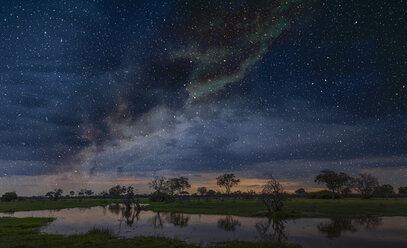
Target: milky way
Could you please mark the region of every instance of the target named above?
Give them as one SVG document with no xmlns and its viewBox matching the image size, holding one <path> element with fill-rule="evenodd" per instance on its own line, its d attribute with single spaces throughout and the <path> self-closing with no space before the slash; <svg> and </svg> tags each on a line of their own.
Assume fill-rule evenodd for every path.
<svg viewBox="0 0 407 248">
<path fill-rule="evenodd" d="M 0 53 L 2 57 L 0 64 L 0 177 L 52 175 L 77 172 L 92 176 L 103 174 L 116 176 L 193 173 L 215 173 L 221 171 L 234 171 L 260 178 L 268 172 L 300 180 L 324 168 L 328 168 L 355 173 L 364 170 L 390 175 L 398 180 L 405 175 L 407 166 L 407 122 L 406 43 L 403 6 L 402 1 L 369 2 L 368 8 L 363 2 L 282 0 L 222 1 L 98 1 L 94 2 L 24 1 L 5 3 L 0 10 Z"/>
</svg>

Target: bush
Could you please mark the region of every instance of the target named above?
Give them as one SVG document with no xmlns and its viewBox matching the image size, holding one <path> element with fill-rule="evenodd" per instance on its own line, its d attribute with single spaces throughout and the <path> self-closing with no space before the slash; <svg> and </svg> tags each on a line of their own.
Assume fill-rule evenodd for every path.
<svg viewBox="0 0 407 248">
<path fill-rule="evenodd" d="M 306 197 L 310 199 L 332 199 L 332 192 L 327 190 L 321 190 L 323 191 L 313 192 L 306 193 Z M 337 193 L 335 193 L 335 199 L 339 199 L 340 197 L 341 196 Z"/>
<path fill-rule="evenodd" d="M 14 192 L 6 192 L 6 193 L 2 195 L 1 200 L 2 201 L 6 202 L 10 202 L 18 199 L 18 197 L 16 193 Z"/>
<path fill-rule="evenodd" d="M 149 200 L 149 201 L 154 202 L 166 202 L 175 200 L 173 198 L 173 197 L 168 194 L 164 193 L 160 192 L 162 193 L 155 192 L 151 194 L 150 193 Z"/>
</svg>

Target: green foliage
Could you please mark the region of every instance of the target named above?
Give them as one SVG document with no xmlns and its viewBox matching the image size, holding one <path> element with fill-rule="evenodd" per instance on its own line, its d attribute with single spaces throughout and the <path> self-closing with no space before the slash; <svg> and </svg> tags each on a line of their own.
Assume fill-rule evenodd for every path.
<svg viewBox="0 0 407 248">
<path fill-rule="evenodd" d="M 14 201 L 18 199 L 18 197 L 16 193 L 14 192 L 7 192 L 3 194 L 1 198 L 1 201 L 8 202 Z"/>
<path fill-rule="evenodd" d="M 127 190 L 125 186 L 124 186 L 117 185 L 109 189 L 109 194 L 111 197 L 118 198 L 125 194 Z"/>
<path fill-rule="evenodd" d="M 327 190 L 321 190 L 323 191 L 312 192 L 306 193 L 306 198 L 311 199 L 332 199 L 332 192 Z M 334 197 L 335 199 L 339 199 L 340 197 L 338 193 L 334 193 Z"/>
<path fill-rule="evenodd" d="M 316 176 L 314 181 L 318 183 L 319 184 L 324 183 L 328 189 L 332 191 L 331 198 L 333 199 L 335 198 L 335 194 L 336 192 L 340 192 L 350 181 L 350 177 L 346 174 L 341 172 L 342 173 L 337 173 L 331 170 L 323 170 L 320 174 Z"/>
<path fill-rule="evenodd" d="M 179 195 L 182 195 L 182 192 L 191 187 L 190 183 L 188 178 L 182 176 L 178 178 L 172 178 L 167 181 L 168 187 L 170 190 L 172 195 L 174 192 L 178 192 Z"/>
<path fill-rule="evenodd" d="M 295 193 L 295 194 L 300 195 L 302 195 L 306 193 L 305 189 L 304 188 L 300 188 L 296 190 Z"/>
<path fill-rule="evenodd" d="M 351 216 L 370 215 L 393 216 L 407 216 L 407 199 L 403 198 L 395 199 L 373 199 L 369 200 L 355 199 L 341 199 L 334 201 L 329 201 L 321 199 L 302 199 L 298 198 L 284 201 L 283 211 L 279 216 L 283 218 L 301 217 L 306 217 L 347 215 Z M 146 202 L 150 204 L 146 209 L 161 212 L 180 212 L 194 214 L 219 214 L 245 216 L 263 216 L 267 214 L 267 211 L 263 204 L 257 200 L 218 200 L 210 199 L 212 200 L 197 202 L 193 201 L 173 202 Z M 327 190 L 327 196 L 330 197 L 330 192 Z"/>
<path fill-rule="evenodd" d="M 56 189 L 53 191 L 48 192 L 44 195 L 47 197 L 51 200 L 57 200 L 62 196 L 63 192 L 63 190 L 59 188 L 57 189 Z"/>
<path fill-rule="evenodd" d="M 254 248 L 299 248 L 302 246 L 282 243 L 279 243 L 271 241 L 262 241 L 254 243 L 250 242 L 238 241 L 229 241 L 231 242 L 227 242 L 221 243 L 216 245 L 217 248 L 249 248 L 247 247 Z"/>
<path fill-rule="evenodd" d="M 373 193 L 375 188 L 379 186 L 379 183 L 377 178 L 369 174 L 365 173 L 361 173 L 358 177 L 353 179 L 352 182 L 353 187 L 361 194 L 363 198 L 370 198 L 371 194 Z"/>
<path fill-rule="evenodd" d="M 394 188 L 389 184 L 386 184 L 378 186 L 374 189 L 373 195 L 375 196 L 384 197 L 390 197 L 394 196 L 395 192 L 394 193 Z"/>
<path fill-rule="evenodd" d="M 108 230 L 93 230 L 85 234 L 68 236 L 68 237 L 57 235 L 39 234 L 39 230 L 41 226 L 53 220 L 49 218 L 0 218 L 0 248 L 27 248 L 50 247 L 63 247 L 82 248 L 86 247 L 119 248 L 137 247 L 140 248 L 156 248 L 161 247 L 176 248 L 192 248 L 196 246 L 172 239 L 151 237 L 144 237 L 129 239 L 120 239 L 114 236 Z"/>
<path fill-rule="evenodd" d="M 235 175 L 232 173 L 230 174 L 224 174 L 216 178 L 217 182 L 217 185 L 221 187 L 224 187 L 226 191 L 227 192 L 225 193 L 229 195 L 232 187 L 238 185 L 238 184 L 240 181 L 240 179 L 237 179 Z"/>
<path fill-rule="evenodd" d="M 407 187 L 399 187 L 398 189 L 398 193 L 401 195 L 406 195 L 407 197 Z"/>
<path fill-rule="evenodd" d="M 44 199 L 30 200 L 32 199 L 27 199 L 23 201 L 4 202 L 0 202 L 0 212 L 8 212 L 23 211 L 36 210 L 59 209 L 81 207 L 105 206 L 109 203 L 118 202 L 118 200 L 114 200 L 112 199 L 108 200 L 96 199 L 82 199 L 84 200 L 76 199 L 61 199 L 58 201 L 49 201 Z"/>
</svg>

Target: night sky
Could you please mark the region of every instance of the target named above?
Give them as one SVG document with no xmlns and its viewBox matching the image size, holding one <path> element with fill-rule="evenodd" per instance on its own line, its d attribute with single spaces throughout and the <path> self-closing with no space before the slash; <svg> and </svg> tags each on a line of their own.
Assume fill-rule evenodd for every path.
<svg viewBox="0 0 407 248">
<path fill-rule="evenodd" d="M 312 176 L 326 168 L 351 174 L 369 172 L 379 177 L 379 181 L 399 186 L 407 179 L 407 4 L 401 0 L 367 1 L 331 0 L 245 0 L 91 1 L 1 1 L 0 17 L 0 191 L 15 190 L 22 194 L 40 194 L 54 187 L 105 189 L 117 183 L 142 184 L 154 175 L 178 176 L 185 175 L 198 185 L 224 172 L 233 172 L 251 182 L 245 186 L 257 188 L 256 178 L 260 179 L 271 173 L 285 182 L 288 188 L 313 187 Z"/>
</svg>

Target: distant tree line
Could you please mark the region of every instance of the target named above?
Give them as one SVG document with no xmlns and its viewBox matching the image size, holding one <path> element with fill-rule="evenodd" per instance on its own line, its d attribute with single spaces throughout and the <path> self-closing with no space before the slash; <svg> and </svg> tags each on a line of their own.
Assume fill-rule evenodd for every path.
<svg viewBox="0 0 407 248">
<path fill-rule="evenodd" d="M 323 184 L 329 190 L 325 190 L 314 192 L 308 192 L 303 188 L 297 189 L 294 194 L 289 194 L 283 191 L 281 183 L 272 176 L 269 176 L 266 183 L 258 193 L 252 190 L 245 192 L 231 190 L 239 184 L 240 180 L 232 173 L 228 173 L 218 176 L 216 179 L 217 184 L 223 192 L 208 188 L 204 186 L 198 187 L 196 193 L 190 194 L 187 190 L 192 188 L 188 178 L 183 176 L 173 178 L 159 177 L 155 177 L 149 182 L 149 186 L 152 190 L 151 194 L 137 195 L 140 197 L 148 197 L 150 201 L 170 201 L 188 199 L 198 199 L 196 200 L 216 198 L 250 199 L 257 198 L 265 205 L 269 212 L 275 212 L 281 210 L 284 199 L 295 197 L 325 199 L 333 199 L 347 197 L 359 197 L 363 198 L 380 197 L 407 197 L 407 187 L 398 187 L 398 195 L 390 184 L 379 184 L 378 178 L 366 173 L 362 173 L 356 176 L 350 176 L 342 172 L 337 172 L 330 170 L 322 170 L 313 180 L 318 184 Z M 105 199 L 109 198 L 122 199 L 124 204 L 137 203 L 138 205 L 137 196 L 134 187 L 128 186 L 115 185 L 106 191 L 96 194 L 90 189 L 82 189 L 76 192 L 71 190 L 64 197 L 62 189 L 58 188 L 46 193 L 43 197 L 55 201 L 62 198 L 76 198 L 80 200 L 84 198 L 92 198 Z M 12 201 L 23 200 L 14 192 L 6 192 L 1 196 L 0 201 Z"/>
<path fill-rule="evenodd" d="M 348 197 L 354 192 L 363 198 L 378 197 L 394 197 L 396 193 L 394 189 L 390 184 L 386 184 L 380 185 L 377 177 L 374 176 L 367 173 L 361 173 L 355 177 L 350 176 L 342 172 L 338 173 L 331 170 L 323 170 L 320 174 L 316 176 L 314 181 L 319 184 L 324 184 L 330 190 L 332 199 L 340 197 Z M 400 187 L 398 190 L 400 196 L 407 196 L 407 187 Z M 300 189 L 295 192 L 298 194 L 305 193 Z"/>
</svg>

